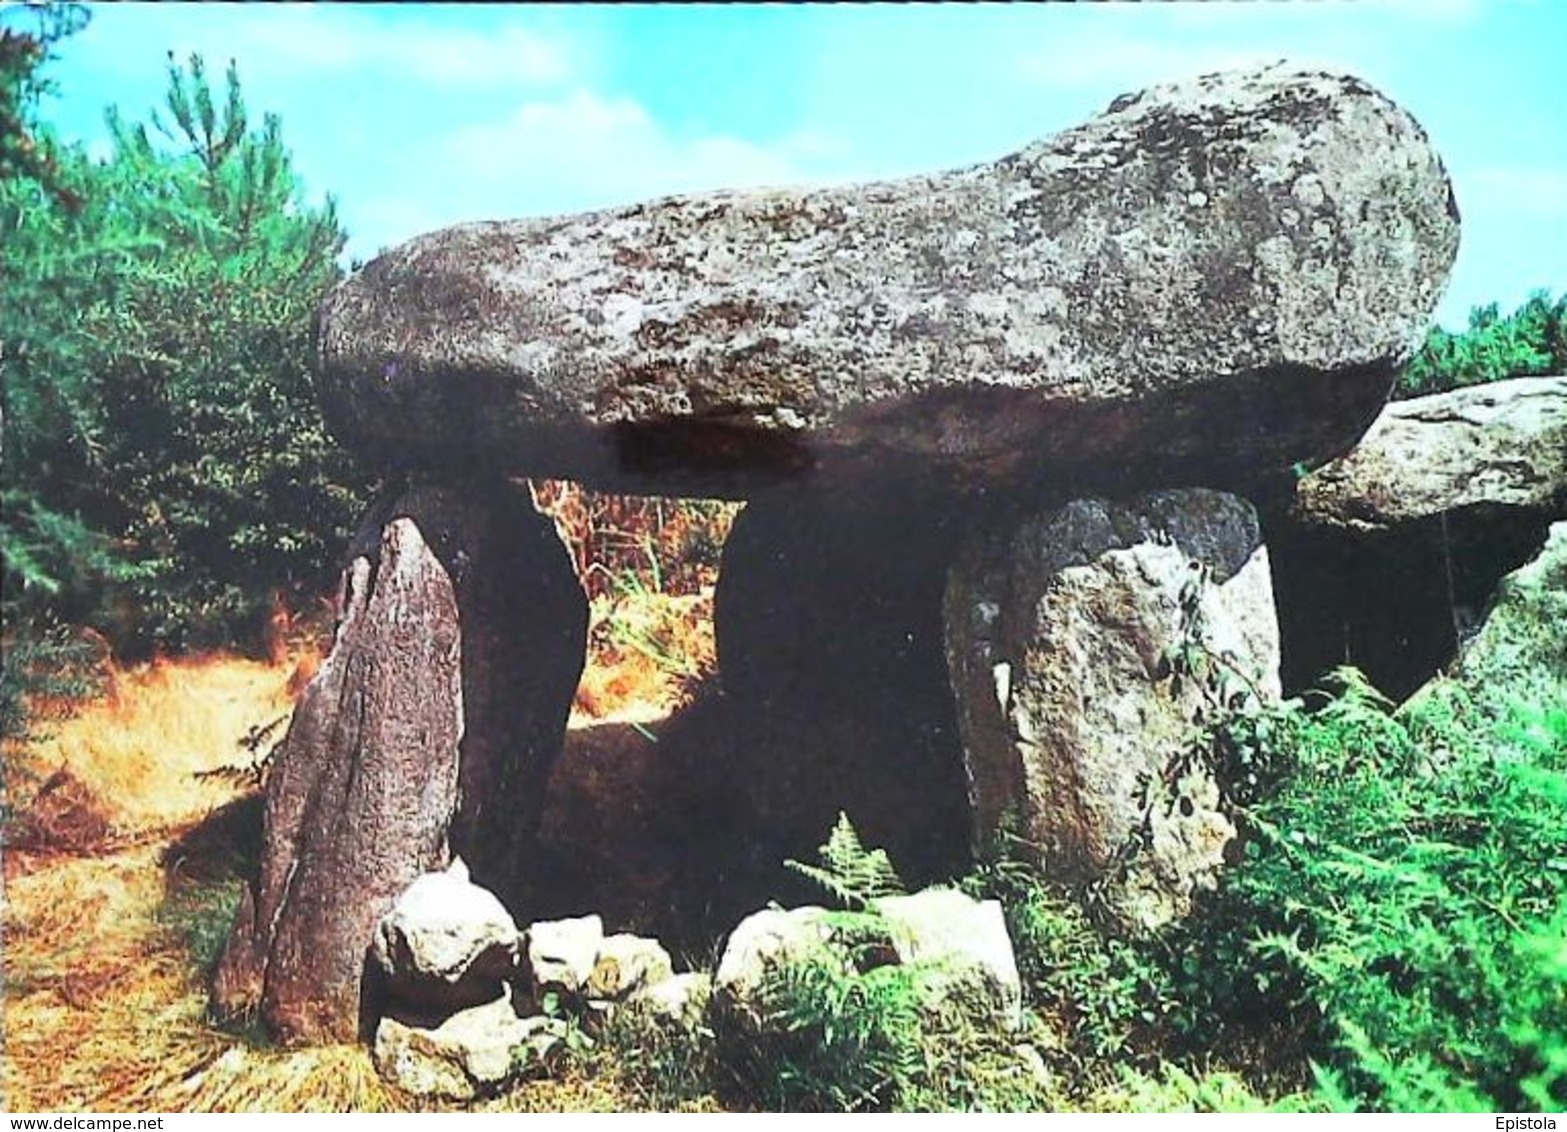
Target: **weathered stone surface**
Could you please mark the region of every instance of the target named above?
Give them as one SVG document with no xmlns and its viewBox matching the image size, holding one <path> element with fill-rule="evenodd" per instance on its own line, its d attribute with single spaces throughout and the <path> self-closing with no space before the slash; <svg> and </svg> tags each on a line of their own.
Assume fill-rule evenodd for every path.
<svg viewBox="0 0 1567 1132">
<path fill-rule="evenodd" d="M 1210 481 L 1342 452 L 1372 419 L 1430 317 L 1457 249 L 1458 219 L 1447 175 L 1418 124 L 1359 79 L 1280 66 L 1201 78 L 1119 98 L 1099 117 L 985 166 L 842 188 L 685 196 L 570 217 L 463 225 L 420 237 L 375 259 L 325 300 L 319 323 L 322 405 L 337 436 L 383 464 L 477 460 L 515 473 L 571 477 L 632 491 L 740 495 L 758 481 L 846 466 L 882 471 L 910 464 L 965 481 L 1198 465 Z"/>
<path fill-rule="evenodd" d="M 283 1041 L 349 1039 L 370 1025 L 376 993 L 364 985 L 367 955 L 378 923 L 417 876 L 443 868 L 456 850 L 488 888 L 516 875 L 549 762 L 557 751 L 585 647 L 586 604 L 559 536 L 525 499 L 493 492 L 416 488 L 384 499 L 363 524 L 344 577 L 335 647 L 301 700 L 268 780 L 264 818 L 265 844 L 260 876 L 249 888 L 214 981 L 214 1004 L 225 1014 L 255 1010 Z"/>
<path fill-rule="evenodd" d="M 900 964 L 927 962 L 943 965 L 950 973 L 954 989 L 973 983 L 991 1000 L 994 1009 L 1014 1028 L 1022 1023 L 1022 988 L 1014 951 L 999 901 L 979 901 L 953 889 L 930 888 L 916 894 L 877 899 L 872 906 L 892 926 L 894 947 Z"/>
<path fill-rule="evenodd" d="M 848 978 L 876 967 L 920 964 L 920 1010 L 934 1015 L 959 1011 L 977 1023 L 1015 1029 L 1021 1022 L 1021 985 L 1011 944 L 998 902 L 979 902 L 953 890 L 928 889 L 913 895 L 882 898 L 871 905 L 887 935 L 873 946 L 863 934 L 869 923 L 856 927 L 852 947 L 841 935 L 844 926 L 822 907 L 768 908 L 744 918 L 727 939 L 713 983 L 713 1019 L 720 1042 L 740 1061 L 766 1060 L 774 1050 L 797 1046 L 801 1036 L 779 1018 L 776 979 L 790 968 L 807 963 L 825 963 Z"/>
<path fill-rule="evenodd" d="M 664 1022 L 690 1029 L 700 1025 L 711 999 L 713 988 L 713 976 L 699 972 L 685 972 L 644 986 L 633 993 L 628 1001 L 647 1011 Z"/>
<path fill-rule="evenodd" d="M 545 1063 L 565 1046 L 567 1024 L 554 1018 L 518 1017 L 508 996 L 503 994 L 492 1001 L 460 1011 L 444 1019 L 389 1015 L 382 1019 L 375 1034 L 373 1057 L 378 1073 L 404 1091 L 419 1096 L 464 1100 L 496 1091 L 535 1065 Z"/>
<path fill-rule="evenodd" d="M 1518 379 L 1390 404 L 1354 450 L 1303 479 L 1289 505 L 1266 517 L 1284 649 L 1284 684 L 1291 693 L 1312 685 L 1330 668 L 1349 663 L 1361 668 L 1376 686 L 1397 700 L 1413 692 L 1454 658 L 1461 643 L 1477 626 L 1503 577 L 1537 553 L 1550 521 L 1567 515 L 1567 377 Z"/>
<path fill-rule="evenodd" d="M 527 930 L 525 951 L 529 975 L 536 997 L 551 991 L 577 995 L 585 989 L 593 974 L 605 936 L 601 916 L 595 915 L 532 923 Z"/>
<path fill-rule="evenodd" d="M 471 883 L 466 865 L 458 857 L 445 872 L 423 874 L 407 888 L 377 927 L 371 951 L 386 979 L 387 993 L 394 1002 L 437 1010 L 454 1011 L 493 1000 L 516 969 L 519 956 L 518 930 L 511 916 L 492 892 Z"/>
<path fill-rule="evenodd" d="M 1110 910 L 1128 929 L 1152 928 L 1186 913 L 1195 889 L 1212 883 L 1235 830 L 1223 812 L 1212 770 L 1190 754 L 1199 719 L 1211 718 L 1225 691 L 1189 674 L 1193 657 L 1217 678 L 1264 698 L 1278 696 L 1278 641 L 1266 552 L 1251 505 L 1219 492 L 1193 490 L 1156 493 L 1122 503 L 1082 500 L 1053 513 L 997 523 L 971 540 L 953 569 L 946 599 L 947 643 L 980 846 L 1011 820 L 1050 878 L 1075 884 L 1103 881 Z"/>
<path fill-rule="evenodd" d="M 1457 675 L 1484 694 L 1502 695 L 1528 693 L 1516 685 L 1525 672 L 1536 681 L 1555 681 L 1555 686 L 1542 696 L 1537 691 L 1533 701 L 1545 707 L 1554 700 L 1559 704 L 1567 682 L 1567 522 L 1559 522 L 1550 527 L 1545 545 L 1534 559 L 1502 580 L 1496 603 L 1474 637 L 1466 645 L 1457 664 Z"/>
<path fill-rule="evenodd" d="M 1311 526 L 1380 530 L 1443 515 L 1451 516 L 1472 509 L 1524 511 L 1555 518 L 1567 516 L 1567 376 L 1513 379 L 1389 404 L 1351 452 L 1308 475 L 1299 486 L 1294 507 L 1301 523 Z"/>
<path fill-rule="evenodd" d="M 868 843 L 886 848 L 908 882 L 918 884 L 953 875 L 967 862 L 967 818 L 959 743 L 942 645 L 941 599 L 959 520 L 954 512 L 917 497 L 800 491 L 755 498 L 739 513 L 726 540 L 715 600 L 715 629 L 724 702 L 731 723 L 724 760 L 709 772 L 729 779 L 734 808 L 745 816 L 738 824 L 777 899 L 810 898 L 807 891 L 790 892 L 782 860 L 809 859 L 844 811 Z"/>
<path fill-rule="evenodd" d="M 622 1001 L 647 988 L 673 977 L 673 965 L 669 954 L 658 941 L 628 933 L 619 933 L 603 937 L 592 971 L 583 989 L 590 999 L 608 1002 Z"/>
<path fill-rule="evenodd" d="M 821 952 L 833 934 L 825 907 L 805 906 L 791 909 L 769 908 L 753 913 L 741 921 L 728 936 L 713 981 L 713 994 L 719 1006 L 740 1029 L 753 1031 L 764 1024 L 768 1009 L 763 995 L 770 972 L 783 964 L 800 961 Z"/>
</svg>

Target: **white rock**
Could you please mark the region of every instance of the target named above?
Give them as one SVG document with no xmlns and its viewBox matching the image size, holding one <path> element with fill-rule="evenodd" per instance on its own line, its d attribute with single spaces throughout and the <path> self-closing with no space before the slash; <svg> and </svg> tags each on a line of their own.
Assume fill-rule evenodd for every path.
<svg viewBox="0 0 1567 1132">
<path fill-rule="evenodd" d="M 599 948 L 597 957 L 586 987 L 589 998 L 608 1001 L 621 1001 L 642 989 L 670 979 L 673 974 L 673 965 L 667 950 L 656 940 L 629 934 L 616 934 L 604 938 Z"/>
<path fill-rule="evenodd" d="M 711 997 L 713 986 L 713 977 L 697 972 L 676 974 L 634 991 L 628 1001 L 642 1007 L 659 1019 L 691 1028 L 699 1024 Z"/>
<path fill-rule="evenodd" d="M 497 897 L 470 881 L 466 864 L 456 858 L 445 872 L 424 874 L 409 886 L 377 927 L 372 946 L 373 957 L 387 977 L 392 1000 L 406 1004 L 448 1010 L 493 1000 L 503 981 L 515 971 L 518 958 L 518 933 L 515 923 Z"/>
<path fill-rule="evenodd" d="M 533 923 L 527 931 L 526 953 L 528 969 L 536 992 L 556 990 L 577 994 L 583 991 L 593 974 L 604 939 L 603 922 L 598 914 L 583 917 Z"/>
<path fill-rule="evenodd" d="M 1006 1022 L 1015 1028 L 1022 1024 L 1022 988 L 1014 952 L 999 901 L 979 901 L 955 890 L 931 888 L 914 895 L 887 897 L 875 901 L 873 906 L 893 927 L 893 943 L 900 963 L 936 962 L 949 968 L 956 983 L 975 978 L 989 991 Z"/>
<path fill-rule="evenodd" d="M 548 1060 L 566 1041 L 566 1024 L 558 1020 L 541 1017 L 518 1018 L 509 996 L 504 993 L 491 1002 L 458 1012 L 437 1024 L 416 1018 L 384 1017 L 377 1029 L 373 1052 L 374 1064 L 385 1079 L 413 1095 L 462 1100 L 494 1092 L 539 1062 Z"/>
</svg>

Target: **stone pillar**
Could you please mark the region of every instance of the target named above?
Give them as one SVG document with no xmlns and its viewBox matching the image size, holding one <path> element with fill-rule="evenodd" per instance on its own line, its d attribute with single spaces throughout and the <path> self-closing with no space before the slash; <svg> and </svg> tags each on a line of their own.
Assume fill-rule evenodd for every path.
<svg viewBox="0 0 1567 1132">
<path fill-rule="evenodd" d="M 754 499 L 736 518 L 724 550 L 715 603 L 715 628 L 729 734 L 726 766 L 759 869 L 776 871 L 785 857 L 813 860 L 840 810 L 846 811 L 867 844 L 884 847 L 910 883 L 949 876 L 967 863 L 967 822 L 961 756 L 941 640 L 940 600 L 954 538 L 955 512 L 914 499 L 798 490 Z"/>
<path fill-rule="evenodd" d="M 585 656 L 586 602 L 553 525 L 510 491 L 424 487 L 387 497 L 373 509 L 356 537 L 343 578 L 335 647 L 302 697 L 267 779 L 262 872 L 243 896 L 241 911 L 214 979 L 214 1001 L 221 1013 L 255 1012 L 285 1042 L 352 1039 L 364 1030 L 372 1004 L 364 985 L 365 959 L 376 923 L 417 875 L 446 866 L 454 850 L 466 857 L 478 882 L 516 892 L 523 848 L 539 811 L 548 765 L 559 751 L 570 702 Z"/>
<path fill-rule="evenodd" d="M 1230 690 L 1245 689 L 1266 700 L 1278 697 L 1279 646 L 1267 557 L 1253 508 L 1238 498 L 1209 490 L 1157 492 L 1120 503 L 1084 499 L 1049 512 L 991 522 L 968 539 L 951 573 L 946 595 L 946 639 L 970 786 L 978 849 L 1010 827 L 1048 878 L 1097 892 L 1114 920 L 1131 931 L 1155 928 L 1190 911 L 1193 890 L 1212 884 L 1235 831 L 1222 805 L 1213 767 L 1193 747 L 1203 725 L 1220 717 Z"/>
</svg>

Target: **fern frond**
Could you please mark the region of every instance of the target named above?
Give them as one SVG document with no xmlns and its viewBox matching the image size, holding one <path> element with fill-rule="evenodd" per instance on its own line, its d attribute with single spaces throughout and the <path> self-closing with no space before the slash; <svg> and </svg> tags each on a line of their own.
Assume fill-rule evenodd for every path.
<svg viewBox="0 0 1567 1132">
<path fill-rule="evenodd" d="M 846 814 L 841 811 L 827 841 L 818 850 L 820 865 L 812 865 L 791 859 L 784 862 L 785 866 L 812 881 L 847 909 L 864 910 L 877 898 L 904 894 L 906 890 L 885 850 L 866 848 Z"/>
</svg>

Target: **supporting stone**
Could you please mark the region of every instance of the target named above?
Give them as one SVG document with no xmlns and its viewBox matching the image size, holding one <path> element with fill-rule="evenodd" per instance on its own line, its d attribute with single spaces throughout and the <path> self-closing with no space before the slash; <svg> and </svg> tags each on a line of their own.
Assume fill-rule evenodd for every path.
<svg viewBox="0 0 1567 1132">
<path fill-rule="evenodd" d="M 332 652 L 303 696 L 267 781 L 262 873 L 243 896 L 241 912 L 215 976 L 214 1003 L 225 1014 L 255 1011 L 282 1041 L 347 1040 L 366 1030 L 373 996 L 365 991 L 366 957 L 378 921 L 419 874 L 445 867 L 453 851 L 463 854 L 479 883 L 515 891 L 520 850 L 537 815 L 545 773 L 558 748 L 584 653 L 587 604 L 553 526 L 513 492 L 416 488 L 381 501 L 355 539 L 340 596 L 340 620 Z"/>
<path fill-rule="evenodd" d="M 1153 929 L 1188 912 L 1195 889 L 1211 884 L 1235 831 L 1223 809 L 1213 769 L 1194 753 L 1193 742 L 1234 691 L 1277 698 L 1279 648 L 1267 559 L 1252 506 L 1237 498 L 1208 490 L 1158 492 L 1121 503 L 1086 499 L 1052 512 L 993 522 L 970 538 L 953 569 L 946 597 L 946 635 L 979 849 L 1008 827 L 1050 879 L 1094 890 L 1114 920 L 1131 931 Z"/>
<path fill-rule="evenodd" d="M 1535 556 L 1551 522 L 1567 516 L 1567 376 L 1519 378 L 1390 403 L 1354 449 L 1296 483 L 1290 499 L 1266 516 L 1283 637 L 1284 688 L 1292 693 L 1317 684 L 1326 670 L 1348 663 L 1360 668 L 1380 690 L 1398 701 L 1413 692 L 1452 659 L 1483 618 L 1503 577 Z"/>
<path fill-rule="evenodd" d="M 907 496 L 866 498 L 801 491 L 754 500 L 738 515 L 726 543 L 716 597 L 715 628 L 730 733 L 726 764 L 758 868 L 775 870 L 784 858 L 812 860 L 841 810 L 847 813 L 867 844 L 885 847 L 908 882 L 948 877 L 967 859 L 967 825 L 960 750 L 942 648 L 940 608 L 945 574 L 954 538 L 956 511 Z"/>
</svg>

